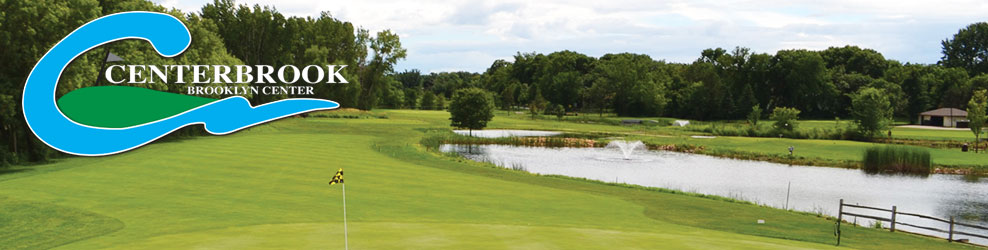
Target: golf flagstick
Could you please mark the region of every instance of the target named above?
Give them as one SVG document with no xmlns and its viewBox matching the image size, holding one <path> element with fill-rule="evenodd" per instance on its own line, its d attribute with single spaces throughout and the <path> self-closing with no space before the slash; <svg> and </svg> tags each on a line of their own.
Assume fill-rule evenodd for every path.
<svg viewBox="0 0 988 250">
<path fill-rule="evenodd" d="M 343 170 L 341 167 L 329 183 L 331 186 L 339 182 L 342 186 L 343 204 L 343 213 L 344 231 L 345 245 L 345 249 L 348 250 L 348 237 L 346 217 L 346 207 L 345 184 L 343 178 Z"/>
<path fill-rule="evenodd" d="M 345 187 L 345 183 L 341 183 L 343 192 L 343 216 L 344 224 L 345 244 L 345 249 L 348 250 L 348 235 L 347 231 L 346 212 L 346 204 Z"/>
</svg>

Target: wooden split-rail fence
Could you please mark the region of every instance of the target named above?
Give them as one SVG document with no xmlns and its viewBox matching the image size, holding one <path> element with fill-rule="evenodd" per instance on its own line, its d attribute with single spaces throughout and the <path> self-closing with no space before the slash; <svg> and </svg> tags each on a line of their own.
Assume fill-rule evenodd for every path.
<svg viewBox="0 0 988 250">
<path fill-rule="evenodd" d="M 951 242 L 957 241 L 956 236 L 964 236 L 988 239 L 988 235 L 980 234 L 958 230 L 961 227 L 984 230 L 988 231 L 988 227 L 957 222 L 952 215 L 947 219 L 939 218 L 931 216 L 898 211 L 895 205 L 890 209 L 851 204 L 846 204 L 841 198 L 835 231 L 837 238 L 837 245 L 840 245 L 841 234 L 840 225 L 844 216 L 851 216 L 875 220 L 875 221 L 888 222 L 890 231 L 895 233 L 896 225 L 905 226 L 943 233 L 947 234 L 947 240 Z M 943 227 L 925 226 L 902 222 L 896 219 L 905 216 L 924 219 L 926 220 L 944 223 Z M 887 212 L 890 216 L 886 217 L 847 212 L 843 209 L 847 207 L 873 211 Z"/>
</svg>

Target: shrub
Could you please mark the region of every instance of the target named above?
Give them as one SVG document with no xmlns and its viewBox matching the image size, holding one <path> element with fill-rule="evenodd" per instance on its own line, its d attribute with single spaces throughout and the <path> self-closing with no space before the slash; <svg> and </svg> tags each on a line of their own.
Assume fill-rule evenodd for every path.
<svg viewBox="0 0 988 250">
<path fill-rule="evenodd" d="M 757 127 L 759 121 L 761 117 L 762 109 L 758 106 L 760 105 L 754 105 L 752 108 L 751 112 L 747 115 L 747 120 L 753 127 Z"/>
<path fill-rule="evenodd" d="M 876 229 L 883 229 L 883 223 L 880 221 L 876 221 L 878 220 L 871 222 L 871 226 L 869 227 Z"/>
<path fill-rule="evenodd" d="M 566 114 L 566 109 L 561 105 L 557 105 L 556 112 L 557 110 L 556 117 L 557 115 L 557 119 L 562 120 L 562 119 Z"/>
<path fill-rule="evenodd" d="M 793 108 L 783 107 L 776 107 L 770 116 L 770 119 L 775 121 L 775 127 L 778 129 L 788 131 L 793 131 L 797 124 L 798 117 L 801 111 L 797 109 Z"/>
</svg>

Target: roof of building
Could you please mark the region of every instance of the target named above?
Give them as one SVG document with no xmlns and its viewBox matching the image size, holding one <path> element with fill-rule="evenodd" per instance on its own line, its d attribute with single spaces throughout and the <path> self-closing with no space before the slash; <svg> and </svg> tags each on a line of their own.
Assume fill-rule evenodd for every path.
<svg viewBox="0 0 988 250">
<path fill-rule="evenodd" d="M 941 109 L 932 110 L 920 113 L 920 115 L 929 116 L 934 116 L 955 117 L 964 117 L 968 116 L 966 111 L 954 108 L 939 108 Z"/>
</svg>

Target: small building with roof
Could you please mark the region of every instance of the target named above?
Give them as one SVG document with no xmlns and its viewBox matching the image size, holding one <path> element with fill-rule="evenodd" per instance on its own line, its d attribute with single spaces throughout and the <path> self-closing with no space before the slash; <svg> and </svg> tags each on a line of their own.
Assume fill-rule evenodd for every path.
<svg viewBox="0 0 988 250">
<path fill-rule="evenodd" d="M 967 128 L 969 123 L 966 111 L 954 108 L 942 108 L 919 113 L 919 124 L 927 126 L 949 127 L 956 128 Z"/>
</svg>

